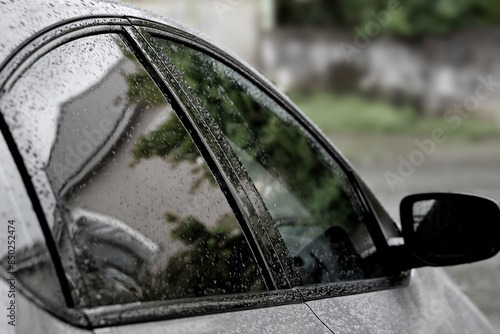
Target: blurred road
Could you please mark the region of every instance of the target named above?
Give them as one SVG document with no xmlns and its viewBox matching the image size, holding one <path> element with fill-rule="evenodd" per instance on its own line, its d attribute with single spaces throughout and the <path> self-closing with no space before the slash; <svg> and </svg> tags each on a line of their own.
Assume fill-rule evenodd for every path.
<svg viewBox="0 0 500 334">
<path fill-rule="evenodd" d="M 407 158 L 415 147 L 412 138 L 405 138 L 385 136 L 379 140 L 372 138 L 336 136 L 331 136 L 333 143 L 341 149 L 367 184 L 371 188 L 394 219 L 399 222 L 399 201 L 408 194 L 419 192 L 440 191 L 459 191 L 487 195 L 500 201 L 500 152 L 499 139 L 491 139 L 486 141 L 473 143 L 460 143 L 454 142 L 437 148 L 435 153 L 427 158 L 421 166 L 415 167 L 414 173 L 396 186 L 393 192 L 389 186 L 384 176 L 387 171 L 397 173 L 400 155 Z M 500 263 L 500 254 L 491 259 L 472 264 L 449 267 L 445 269 L 462 289 L 489 319 L 500 334 Z"/>
</svg>

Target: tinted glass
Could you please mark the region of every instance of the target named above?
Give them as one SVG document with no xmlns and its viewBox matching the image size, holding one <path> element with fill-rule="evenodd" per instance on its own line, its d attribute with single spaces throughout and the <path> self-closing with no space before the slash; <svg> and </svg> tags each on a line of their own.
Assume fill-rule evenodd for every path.
<svg viewBox="0 0 500 334">
<path fill-rule="evenodd" d="M 284 240 L 289 251 L 293 257 L 303 283 L 308 284 L 355 280 L 383 275 L 374 256 L 375 248 L 366 227 L 360 208 L 347 179 L 340 167 L 318 142 L 300 124 L 272 99 L 245 78 L 220 62 L 202 53 L 179 44 L 155 38 L 163 54 L 178 67 L 204 106 L 211 114 L 245 167 L 259 192 Z"/>
<path fill-rule="evenodd" d="M 263 289 L 263 282 L 245 238 L 221 190 L 190 137 L 169 104 L 140 63 L 117 36 L 101 35 L 73 41 L 53 51 L 36 62 L 18 82 L 10 94 L 10 102 L 23 111 L 23 116 L 31 122 L 44 122 L 46 131 L 35 130 L 46 147 L 36 144 L 58 205 L 54 212 L 54 233 L 65 256 L 64 260 L 69 272 L 74 261 L 83 279 L 81 284 L 75 283 L 75 289 L 88 292 L 88 304 L 92 306 L 244 292 Z M 24 114 L 31 106 L 31 117 Z"/>
<path fill-rule="evenodd" d="M 7 272 L 7 278 L 14 276 L 14 286 L 20 283 L 38 297 L 43 300 L 60 307 L 65 305 L 64 298 L 61 291 L 58 278 L 49 252 L 46 245 L 45 239 L 32 206 L 21 177 L 2 135 L 0 134 L 0 190 L 0 218 L 1 222 L 0 235 L 0 263 Z M 40 290 L 40 286 L 45 287 Z"/>
</svg>

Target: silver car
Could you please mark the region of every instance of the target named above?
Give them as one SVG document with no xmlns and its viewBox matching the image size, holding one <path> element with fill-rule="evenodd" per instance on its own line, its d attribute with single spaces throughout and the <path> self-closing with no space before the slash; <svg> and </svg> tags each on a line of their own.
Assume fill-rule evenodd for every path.
<svg viewBox="0 0 500 334">
<path fill-rule="evenodd" d="M 490 199 L 466 194 L 438 193 L 411 195 L 401 201 L 402 232 L 341 154 L 297 108 L 258 73 L 228 51 L 182 25 L 117 1 L 0 1 L 0 218 L 1 333 L 445 333 L 494 333 L 484 317 L 438 267 L 478 261 L 495 255 L 500 250 L 500 208 Z"/>
</svg>

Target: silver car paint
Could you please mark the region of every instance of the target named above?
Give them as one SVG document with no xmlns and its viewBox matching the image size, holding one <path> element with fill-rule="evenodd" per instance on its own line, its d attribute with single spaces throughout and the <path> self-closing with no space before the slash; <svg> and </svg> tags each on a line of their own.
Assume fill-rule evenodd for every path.
<svg viewBox="0 0 500 334">
<path fill-rule="evenodd" d="M 217 314 L 187 318 L 147 323 L 116 327 L 97 329 L 94 333 L 101 334 L 107 333 L 118 334 L 133 334 L 138 333 L 159 334 L 174 333 L 178 334 L 191 333 L 204 333 L 202 334 L 217 333 L 281 333 L 285 334 L 302 333 L 332 333 L 329 329 L 323 325 L 305 304 L 295 304 L 275 307 Z"/>
<path fill-rule="evenodd" d="M 17 291 L 15 294 L 16 312 L 16 316 L 15 327 L 8 324 L 5 310 L 9 301 L 7 294 L 10 287 L 5 280 L 0 279 L 0 308 L 2 308 L 0 326 L 0 333 L 5 334 L 23 333 L 30 334 L 53 334 L 57 333 L 74 334 L 91 334 L 93 331 L 76 328 L 54 317 L 36 305 L 22 294 Z"/>
<path fill-rule="evenodd" d="M 493 329 L 486 319 L 450 279 L 446 273 L 440 268 L 413 269 L 411 282 L 409 286 L 395 289 L 335 298 L 329 298 L 306 302 L 325 324 L 336 334 L 350 333 L 397 334 L 401 333 L 436 334 L 452 333 L 456 334 L 477 333 L 494 333 Z"/>
</svg>

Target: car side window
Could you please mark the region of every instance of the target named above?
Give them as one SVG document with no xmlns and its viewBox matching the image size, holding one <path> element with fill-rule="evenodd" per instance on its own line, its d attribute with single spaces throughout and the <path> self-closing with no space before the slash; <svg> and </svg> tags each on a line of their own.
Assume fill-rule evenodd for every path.
<svg viewBox="0 0 500 334">
<path fill-rule="evenodd" d="M 261 196 L 293 259 L 303 285 L 347 281 L 384 276 L 384 270 L 377 259 L 375 246 L 367 228 L 361 208 L 347 177 L 339 165 L 331 156 L 296 119 L 265 93 L 239 73 L 210 56 L 181 44 L 155 37 L 162 55 L 177 66 L 199 99 L 212 116 L 246 169 Z"/>
<path fill-rule="evenodd" d="M 81 286 L 75 283 L 76 296 L 86 294 L 89 300 L 77 302 L 78 306 L 96 306 L 226 294 L 265 290 L 265 285 L 249 245 L 219 185 L 181 122 L 150 76 L 118 35 L 109 34 L 86 37 L 72 41 L 48 53 L 28 69 L 2 101 L 2 108 L 7 106 L 12 114 L 18 112 L 17 121 L 42 122 L 44 127 L 34 126 L 34 137 L 39 140 L 29 148 L 37 153 L 58 203 L 53 210 L 54 220 L 53 230 L 60 249 L 68 250 L 63 259 L 67 268 L 75 263 L 82 280 Z M 69 277 L 72 282 L 78 281 L 76 277 Z"/>
</svg>

